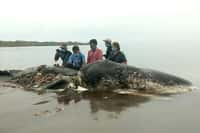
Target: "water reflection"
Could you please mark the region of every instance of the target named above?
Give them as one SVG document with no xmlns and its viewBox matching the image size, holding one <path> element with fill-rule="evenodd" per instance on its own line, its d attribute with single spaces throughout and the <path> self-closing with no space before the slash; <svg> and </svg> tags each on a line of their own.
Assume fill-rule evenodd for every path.
<svg viewBox="0 0 200 133">
<path fill-rule="evenodd" d="M 99 93 L 90 92 L 78 93 L 68 92 L 64 94 L 58 94 L 58 95 L 57 99 L 60 104 L 64 104 L 67 105 L 72 101 L 74 101 L 74 103 L 77 103 L 83 100 L 89 101 L 91 112 L 92 113 L 96 113 L 99 111 L 101 111 L 114 112 L 118 114 L 124 111 L 128 108 L 133 107 L 137 107 L 141 104 L 145 102 L 147 102 L 151 99 L 148 97 L 139 96 L 131 95 L 126 95 L 118 94 L 110 92 L 97 92 Z"/>
</svg>

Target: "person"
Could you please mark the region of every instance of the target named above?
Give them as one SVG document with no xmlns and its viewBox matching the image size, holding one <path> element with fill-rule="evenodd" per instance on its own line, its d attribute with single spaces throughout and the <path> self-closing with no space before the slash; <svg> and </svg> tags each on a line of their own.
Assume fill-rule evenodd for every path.
<svg viewBox="0 0 200 133">
<path fill-rule="evenodd" d="M 120 46 L 118 42 L 113 42 L 112 45 L 112 57 L 111 55 L 110 60 L 118 63 L 122 63 L 127 64 L 127 60 L 123 52 L 120 51 Z"/>
<path fill-rule="evenodd" d="M 93 63 L 99 60 L 102 60 L 103 58 L 102 50 L 98 48 L 97 47 L 97 40 L 96 39 L 92 39 L 89 41 L 90 47 L 91 49 L 88 51 L 87 64 Z"/>
<path fill-rule="evenodd" d="M 85 63 L 85 57 L 80 51 L 79 47 L 77 46 L 73 46 L 72 50 L 73 52 L 73 53 L 69 58 L 67 67 L 68 66 L 70 68 L 78 70 L 80 70 L 80 69 Z"/>
<path fill-rule="evenodd" d="M 68 60 L 72 53 L 67 49 L 67 45 L 66 44 L 62 44 L 59 49 L 56 49 L 56 52 L 54 58 L 56 67 L 58 65 L 57 62 L 59 59 L 60 57 L 62 61 L 62 66 L 66 67 L 67 63 Z"/>
<path fill-rule="evenodd" d="M 103 56 L 106 58 L 104 59 L 109 59 L 111 57 L 112 53 L 112 48 L 111 41 L 112 43 L 111 39 L 106 39 L 102 41 L 106 42 L 105 43 L 106 48 L 106 52 Z"/>
</svg>

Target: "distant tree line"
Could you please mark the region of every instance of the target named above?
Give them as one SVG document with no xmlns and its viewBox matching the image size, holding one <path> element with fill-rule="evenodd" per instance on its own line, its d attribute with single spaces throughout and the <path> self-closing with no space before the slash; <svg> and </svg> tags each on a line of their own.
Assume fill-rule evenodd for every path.
<svg viewBox="0 0 200 133">
<path fill-rule="evenodd" d="M 45 42 L 35 41 L 26 41 L 22 40 L 10 41 L 4 41 L 0 40 L 0 47 L 18 47 L 33 46 L 57 46 L 62 44 L 71 45 L 88 45 L 88 43 L 84 43 L 78 42 L 75 41 L 75 42 L 70 41 L 64 42 L 46 41 Z"/>
</svg>

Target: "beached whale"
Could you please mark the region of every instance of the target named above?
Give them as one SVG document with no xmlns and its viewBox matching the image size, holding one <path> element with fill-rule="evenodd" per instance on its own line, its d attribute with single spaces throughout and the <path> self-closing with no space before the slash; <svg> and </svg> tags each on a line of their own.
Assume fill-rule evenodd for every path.
<svg viewBox="0 0 200 133">
<path fill-rule="evenodd" d="M 153 70 L 140 68 L 135 67 L 123 64 L 115 63 L 108 60 L 98 61 L 92 64 L 88 64 L 83 67 L 79 72 L 75 70 L 67 68 L 57 67 L 50 67 L 43 65 L 38 67 L 27 69 L 22 71 L 18 71 L 18 73 L 11 71 L 10 75 L 13 75 L 13 81 L 16 83 L 21 85 L 26 88 L 32 88 L 55 89 L 67 89 L 73 85 L 76 89 L 78 85 L 79 86 L 86 88 L 90 91 L 106 91 L 127 90 L 131 90 L 149 93 L 159 94 L 170 93 L 175 93 L 180 92 L 187 91 L 191 89 L 192 83 L 184 79 L 165 73 Z"/>
<path fill-rule="evenodd" d="M 149 69 L 147 69 L 139 68 L 123 64 L 115 63 L 108 60 L 104 60 L 106 61 L 98 61 L 92 64 L 87 65 L 82 68 L 81 71 L 81 78 L 86 87 L 92 90 L 105 90 L 126 89 L 131 89 L 141 91 L 156 93 L 163 93 L 167 91 L 182 91 L 185 89 L 189 89 L 189 87 L 193 85 L 192 84 L 191 82 L 173 75 Z"/>
</svg>

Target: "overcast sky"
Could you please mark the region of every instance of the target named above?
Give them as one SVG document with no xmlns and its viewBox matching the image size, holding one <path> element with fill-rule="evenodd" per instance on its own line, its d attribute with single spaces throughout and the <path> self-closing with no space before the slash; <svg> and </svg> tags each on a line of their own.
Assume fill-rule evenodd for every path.
<svg viewBox="0 0 200 133">
<path fill-rule="evenodd" d="M 40 41 L 49 40 L 61 41 L 72 40 L 79 40 L 84 41 L 93 36 L 98 36 L 99 38 L 108 36 L 113 37 L 126 37 L 127 34 L 148 36 L 146 35 L 152 32 L 180 32 L 199 33 L 200 27 L 199 25 L 200 21 L 200 0 L 0 0 L 0 40 L 42 40 Z"/>
</svg>

